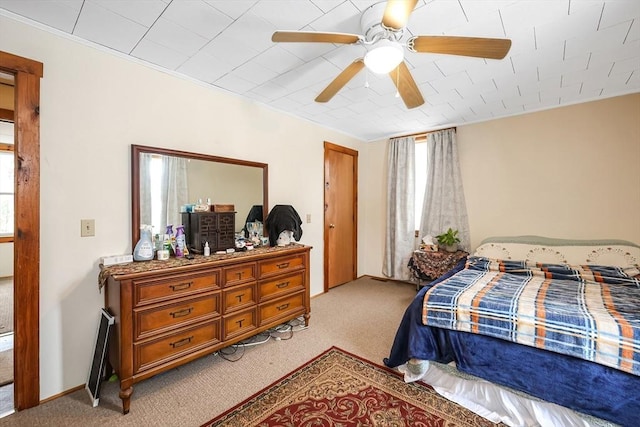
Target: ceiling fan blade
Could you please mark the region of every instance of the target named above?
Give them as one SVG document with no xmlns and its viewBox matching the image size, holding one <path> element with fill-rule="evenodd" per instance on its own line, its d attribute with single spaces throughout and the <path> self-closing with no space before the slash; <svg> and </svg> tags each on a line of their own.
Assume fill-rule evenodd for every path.
<svg viewBox="0 0 640 427">
<path fill-rule="evenodd" d="M 388 0 L 382 20 L 383 26 L 390 29 L 399 30 L 406 26 L 409 17 L 416 5 L 418 0 Z"/>
<path fill-rule="evenodd" d="M 315 99 L 316 102 L 327 102 L 341 89 L 365 66 L 362 58 L 358 58 L 352 63 L 337 76 Z"/>
<path fill-rule="evenodd" d="M 507 39 L 483 38 L 448 36 L 417 36 L 412 38 L 408 42 L 408 46 L 410 50 L 423 53 L 437 53 L 496 59 L 503 59 L 507 54 L 511 46 L 511 40 Z"/>
<path fill-rule="evenodd" d="M 389 75 L 392 79 L 407 108 L 411 109 L 424 104 L 424 100 L 405 62 L 404 61 L 399 64 L 397 68 L 391 71 Z"/>
<path fill-rule="evenodd" d="M 309 32 L 287 31 L 276 31 L 272 37 L 272 42 L 322 42 L 329 43 L 350 44 L 355 43 L 361 40 L 361 36 L 353 34 L 342 33 L 322 32 Z"/>
</svg>

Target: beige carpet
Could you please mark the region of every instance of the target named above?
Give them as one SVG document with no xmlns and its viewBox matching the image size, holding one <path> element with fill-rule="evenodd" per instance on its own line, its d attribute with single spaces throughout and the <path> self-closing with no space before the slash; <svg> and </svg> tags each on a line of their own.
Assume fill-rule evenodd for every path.
<svg viewBox="0 0 640 427">
<path fill-rule="evenodd" d="M 0 419 L 0 426 L 156 426 L 199 426 L 236 405 L 334 345 L 375 363 L 382 363 L 383 358 L 388 357 L 392 342 L 403 313 L 415 294 L 415 285 L 407 283 L 385 282 L 364 278 L 335 288 L 311 300 L 311 316 L 309 328 L 293 334 L 290 340 L 288 334 L 282 332 L 280 342 L 272 339 L 265 344 L 249 347 L 225 358 L 230 359 L 241 357 L 236 363 L 225 360 L 221 354 L 208 356 L 135 385 L 131 403 L 131 413 L 122 416 L 118 383 L 103 383 L 98 407 L 93 408 L 87 392 L 83 389 L 33 408 Z"/>
<path fill-rule="evenodd" d="M 4 278 L 0 280 L 0 334 L 13 332 L 13 278 Z"/>
<path fill-rule="evenodd" d="M 2 386 L 13 382 L 13 349 L 0 352 L 0 386 Z"/>
</svg>

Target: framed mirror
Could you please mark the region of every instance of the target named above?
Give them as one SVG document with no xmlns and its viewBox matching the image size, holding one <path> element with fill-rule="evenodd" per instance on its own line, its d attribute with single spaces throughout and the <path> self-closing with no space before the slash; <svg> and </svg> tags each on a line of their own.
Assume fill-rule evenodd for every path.
<svg viewBox="0 0 640 427">
<path fill-rule="evenodd" d="M 266 218 L 268 211 L 268 165 L 263 163 L 155 147 L 132 145 L 131 152 L 132 180 L 132 249 L 140 238 L 140 224 L 150 224 L 154 226 L 152 233 L 164 234 L 167 224 L 180 225 L 182 205 L 208 201 L 212 204 L 233 204 L 236 212 L 235 228 L 237 233 L 241 231 L 249 214 L 255 215 L 256 209 L 262 208 L 262 218 Z"/>
</svg>

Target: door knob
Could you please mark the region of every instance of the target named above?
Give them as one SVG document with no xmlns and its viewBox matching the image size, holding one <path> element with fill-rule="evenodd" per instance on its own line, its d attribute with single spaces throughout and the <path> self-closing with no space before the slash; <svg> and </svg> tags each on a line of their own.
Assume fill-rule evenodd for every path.
<svg viewBox="0 0 640 427">
<path fill-rule="evenodd" d="M 332 229 L 336 227 L 335 226 L 334 224 L 330 224 L 329 227 L 330 228 Z"/>
</svg>

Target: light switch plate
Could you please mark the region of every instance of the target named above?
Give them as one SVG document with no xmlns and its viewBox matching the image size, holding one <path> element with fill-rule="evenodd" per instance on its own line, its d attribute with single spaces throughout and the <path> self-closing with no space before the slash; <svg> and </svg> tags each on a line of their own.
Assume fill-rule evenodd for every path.
<svg viewBox="0 0 640 427">
<path fill-rule="evenodd" d="M 81 237 L 88 237 L 95 236 L 95 220 L 93 219 L 82 219 L 81 222 Z"/>
</svg>

